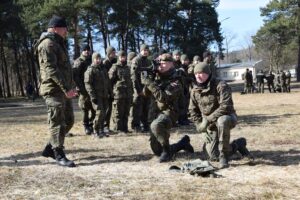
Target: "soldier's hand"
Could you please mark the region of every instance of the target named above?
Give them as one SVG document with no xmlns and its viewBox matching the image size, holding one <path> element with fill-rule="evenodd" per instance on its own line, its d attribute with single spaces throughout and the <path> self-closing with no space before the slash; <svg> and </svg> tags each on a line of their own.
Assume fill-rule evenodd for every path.
<svg viewBox="0 0 300 200">
<path fill-rule="evenodd" d="M 207 132 L 208 122 L 206 118 L 202 118 L 202 122 L 198 124 L 197 124 L 196 128 L 198 132 L 202 133 L 203 132 Z"/>
<path fill-rule="evenodd" d="M 78 94 L 75 89 L 72 89 L 68 91 L 67 90 L 66 97 L 70 99 L 77 96 Z"/>
</svg>

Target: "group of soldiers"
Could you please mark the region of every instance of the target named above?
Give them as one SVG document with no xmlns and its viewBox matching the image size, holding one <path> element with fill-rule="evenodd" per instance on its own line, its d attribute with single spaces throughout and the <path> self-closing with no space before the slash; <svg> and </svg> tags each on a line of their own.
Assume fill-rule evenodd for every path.
<svg viewBox="0 0 300 200">
<path fill-rule="evenodd" d="M 253 80 L 253 76 L 252 71 L 247 68 L 245 73 L 243 74 L 244 84 L 244 88 L 243 93 L 246 94 L 257 92 L 260 93 L 264 93 L 265 79 L 267 82 L 268 89 L 270 93 L 275 92 L 273 93 L 280 92 L 285 92 L 290 93 L 291 74 L 289 70 L 288 69 L 285 73 L 283 70 L 277 71 L 276 75 L 275 73 L 274 75 L 272 71 L 268 71 L 270 72 L 266 74 L 261 69 L 256 75 L 256 88 Z"/>
<path fill-rule="evenodd" d="M 203 150 L 210 161 L 219 161 L 221 168 L 229 167 L 228 162 L 231 155 L 238 151 L 243 156 L 251 156 L 246 147 L 246 138 L 241 138 L 234 140 L 230 143 L 230 131 L 237 124 L 237 118 L 231 94 L 231 89 L 227 83 L 216 79 L 211 66 L 211 54 L 206 51 L 203 61 L 199 61 L 199 56 L 194 58 L 193 63 L 189 64 L 188 57 L 175 50 L 172 55 L 163 51 L 151 58 L 149 48 L 146 44 L 142 44 L 138 55 L 132 52 L 127 55 L 125 51 L 121 50 L 117 53 L 113 47 L 107 47 L 106 52 L 106 58 L 102 59 L 101 55 L 95 51 L 90 58 L 90 49 L 88 45 L 84 46 L 80 57 L 76 59 L 72 68 L 65 43 L 67 31 L 67 24 L 63 17 L 54 16 L 49 22 L 47 34 L 43 34 L 35 46 L 41 70 L 41 94 L 45 100 L 48 112 L 48 122 L 51 136 L 42 153 L 43 156 L 54 158 L 59 166 L 75 167 L 75 163 L 67 158 L 64 151 L 64 142 L 65 136 L 74 124 L 74 116 L 72 104 L 72 99 L 79 94 L 79 105 L 82 111 L 84 129 L 87 135 L 93 134 L 98 137 L 109 136 L 110 124 L 113 124 L 113 131 L 122 132 L 129 132 L 128 124 L 130 124 L 132 130 L 150 132 L 150 146 L 154 154 L 158 156 L 160 162 L 171 161 L 176 152 L 183 150 L 193 154 L 194 149 L 190 143 L 189 135 L 185 135 L 176 143 L 170 145 L 169 141 L 171 128 L 181 124 L 185 125 L 191 123 L 188 119 L 188 112 L 196 127 L 198 132 L 202 133 L 205 139 Z M 72 89 L 74 80 L 77 90 Z M 132 121 L 128 123 L 129 113 L 130 113 Z"/>
</svg>

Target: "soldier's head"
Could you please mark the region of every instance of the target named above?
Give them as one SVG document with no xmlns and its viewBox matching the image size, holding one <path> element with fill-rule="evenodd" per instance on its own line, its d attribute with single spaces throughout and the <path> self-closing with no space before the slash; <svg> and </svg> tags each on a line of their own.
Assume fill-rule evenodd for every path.
<svg viewBox="0 0 300 200">
<path fill-rule="evenodd" d="M 85 56 L 89 56 L 91 52 L 90 46 L 88 44 L 84 44 L 86 45 L 83 45 L 81 49 L 82 49 L 82 55 Z"/>
<path fill-rule="evenodd" d="M 127 55 L 125 51 L 124 50 L 120 50 L 118 53 L 118 60 L 122 63 L 126 63 L 127 61 Z"/>
<path fill-rule="evenodd" d="M 48 24 L 48 32 L 53 32 L 61 36 L 61 37 L 66 38 L 67 36 L 68 29 L 67 28 L 67 24 L 65 19 L 59 16 L 54 15 L 50 20 Z"/>
<path fill-rule="evenodd" d="M 149 46 L 145 44 L 142 44 L 140 47 L 140 53 L 142 57 L 148 57 L 150 53 L 149 48 Z"/>
<path fill-rule="evenodd" d="M 183 65 L 189 65 L 190 60 L 189 59 L 187 55 L 186 54 L 182 54 L 180 58 L 182 66 Z"/>
<path fill-rule="evenodd" d="M 201 62 L 197 64 L 196 63 L 194 70 L 194 72 L 197 83 L 205 83 L 209 78 L 211 74 L 211 71 L 209 65 L 205 62 Z"/>
<path fill-rule="evenodd" d="M 107 46 L 106 52 L 107 58 L 110 60 L 116 59 L 116 51 L 114 47 L 110 46 L 108 48 Z"/>
<path fill-rule="evenodd" d="M 210 51 L 205 51 L 203 54 L 203 61 L 210 62 L 212 61 L 212 55 Z"/>
<path fill-rule="evenodd" d="M 170 70 L 174 68 L 173 59 L 171 55 L 167 53 L 163 54 L 162 54 L 160 58 L 160 64 L 158 68 L 159 73 L 162 74 L 169 71 Z"/>
<path fill-rule="evenodd" d="M 100 53 L 94 52 L 92 55 L 92 62 L 94 65 L 98 65 L 101 64 L 101 57 Z"/>
<path fill-rule="evenodd" d="M 136 53 L 134 52 L 129 52 L 127 57 L 127 61 L 131 61 L 135 56 L 136 58 Z"/>
<path fill-rule="evenodd" d="M 249 72 L 249 70 L 250 69 L 246 68 L 246 72 Z"/>
<path fill-rule="evenodd" d="M 196 64 L 200 62 L 200 56 L 196 55 L 193 57 L 193 64 Z"/>
<path fill-rule="evenodd" d="M 176 61 L 180 61 L 180 58 L 181 54 L 179 50 L 174 50 L 172 54 L 173 55 L 173 59 Z"/>
</svg>

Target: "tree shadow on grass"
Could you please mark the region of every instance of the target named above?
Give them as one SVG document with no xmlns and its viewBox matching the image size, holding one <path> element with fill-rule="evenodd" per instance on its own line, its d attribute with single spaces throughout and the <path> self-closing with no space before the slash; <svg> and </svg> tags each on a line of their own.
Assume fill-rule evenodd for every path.
<svg viewBox="0 0 300 200">
<path fill-rule="evenodd" d="M 300 115 L 300 113 L 296 113 L 298 114 L 292 114 L 274 115 L 265 115 L 261 114 L 249 115 L 242 115 L 238 116 L 238 120 L 239 124 L 243 124 L 249 126 L 261 126 L 266 124 L 266 122 L 273 124 L 277 123 L 279 118 L 291 118 L 291 117 L 296 115 Z"/>
</svg>

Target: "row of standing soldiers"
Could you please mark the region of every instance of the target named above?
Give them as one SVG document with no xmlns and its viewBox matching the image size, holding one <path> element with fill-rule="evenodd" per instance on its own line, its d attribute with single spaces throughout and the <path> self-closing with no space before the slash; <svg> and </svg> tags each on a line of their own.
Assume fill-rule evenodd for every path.
<svg viewBox="0 0 300 200">
<path fill-rule="evenodd" d="M 272 92 L 276 93 L 277 92 L 290 92 L 291 74 L 289 70 L 285 72 L 283 70 L 279 71 L 275 74 L 274 75 L 272 71 L 270 71 L 266 75 L 261 69 L 256 75 L 256 87 L 255 87 L 253 79 L 252 71 L 247 68 L 245 73 L 243 74 L 244 84 L 244 89 L 243 93 L 245 94 L 257 92 L 260 93 L 264 93 L 265 79 L 267 82 L 268 89 L 270 93 Z"/>
<path fill-rule="evenodd" d="M 144 95 L 144 80 L 149 74 L 149 69 L 151 69 L 153 64 L 152 59 L 159 59 L 159 56 L 166 52 L 162 50 L 155 56 L 150 56 L 149 46 L 142 44 L 138 55 L 132 51 L 128 55 L 122 50 L 116 54 L 115 48 L 109 46 L 106 50 L 106 57 L 103 61 L 99 53 L 93 53 L 92 59 L 90 55 L 90 47 L 87 45 L 83 46 L 81 56 L 74 61 L 73 68 L 73 75 L 79 95 L 79 106 L 82 112 L 85 133 L 89 135 L 93 133 L 99 137 L 109 136 L 108 132 L 122 132 L 126 133 L 130 132 L 128 125 L 128 120 L 130 119 L 131 130 L 138 132 L 149 132 L 149 125 L 154 119 L 152 103 L 156 103 L 152 99 Z M 177 125 L 187 125 L 191 122 L 188 119 L 188 108 L 191 86 L 194 79 L 193 69 L 196 64 L 200 62 L 200 56 L 194 56 L 192 65 L 187 55 L 182 55 L 176 50 L 172 53 L 175 67 L 179 71 L 179 75 L 184 86 L 183 93 L 179 99 L 178 104 L 179 115 Z M 209 51 L 203 54 L 204 62 L 211 63 L 212 57 Z"/>
</svg>

